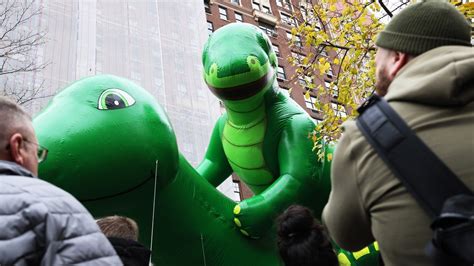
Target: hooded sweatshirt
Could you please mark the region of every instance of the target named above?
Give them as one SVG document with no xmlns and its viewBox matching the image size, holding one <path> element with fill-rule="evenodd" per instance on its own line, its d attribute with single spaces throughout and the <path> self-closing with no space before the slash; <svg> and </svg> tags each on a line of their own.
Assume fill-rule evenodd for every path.
<svg viewBox="0 0 474 266">
<path fill-rule="evenodd" d="M 332 166 L 332 192 L 323 213 L 323 219 L 332 237 L 339 246 L 350 251 L 358 251 L 376 239 L 385 265 L 433 265 L 423 250 L 432 237 L 429 217 L 372 148 L 353 121 L 347 121 L 343 126 L 344 132 L 337 146 Z M 474 185 L 474 51 L 472 47 L 452 46 L 443 46 L 419 55 L 402 68 L 389 87 L 388 92 L 385 98 L 393 109 L 403 118 L 408 125 L 437 156 L 472 190 Z"/>
</svg>

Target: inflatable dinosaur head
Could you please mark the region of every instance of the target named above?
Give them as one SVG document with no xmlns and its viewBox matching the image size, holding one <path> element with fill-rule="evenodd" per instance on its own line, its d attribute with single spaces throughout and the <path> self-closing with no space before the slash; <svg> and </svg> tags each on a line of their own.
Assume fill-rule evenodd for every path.
<svg viewBox="0 0 474 266">
<path fill-rule="evenodd" d="M 212 92 L 220 99 L 224 101 L 237 101 L 251 98 L 257 95 L 262 95 L 274 84 L 276 80 L 277 58 L 269 39 L 260 29 L 253 25 L 245 23 L 232 23 L 221 28 L 212 34 L 205 45 L 202 57 L 204 69 L 204 78 L 206 83 Z"/>
<path fill-rule="evenodd" d="M 39 142 L 49 150 L 47 159 L 40 164 L 39 176 L 71 193 L 80 200 L 89 200 L 113 196 L 125 193 L 153 178 L 157 169 L 158 183 L 165 184 L 175 177 L 178 165 L 178 153 L 175 135 L 166 114 L 153 97 L 144 89 L 125 79 L 109 75 L 100 75 L 79 80 L 56 95 L 47 107 L 33 120 Z"/>
</svg>

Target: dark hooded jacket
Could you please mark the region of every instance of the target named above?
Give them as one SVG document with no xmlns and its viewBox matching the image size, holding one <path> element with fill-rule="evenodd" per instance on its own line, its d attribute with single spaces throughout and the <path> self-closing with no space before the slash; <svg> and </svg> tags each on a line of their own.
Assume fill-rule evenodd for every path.
<svg viewBox="0 0 474 266">
<path fill-rule="evenodd" d="M 135 241 L 123 238 L 109 237 L 108 239 L 121 259 L 125 266 L 148 266 L 150 261 L 150 257 L 151 251 L 147 248 L 141 244 Z"/>
<path fill-rule="evenodd" d="M 34 177 L 29 171 L 14 163 L 0 160 L 0 265 L 123 265 L 108 240 L 100 231 L 93 218 L 83 206 L 70 194 L 51 184 Z"/>
</svg>

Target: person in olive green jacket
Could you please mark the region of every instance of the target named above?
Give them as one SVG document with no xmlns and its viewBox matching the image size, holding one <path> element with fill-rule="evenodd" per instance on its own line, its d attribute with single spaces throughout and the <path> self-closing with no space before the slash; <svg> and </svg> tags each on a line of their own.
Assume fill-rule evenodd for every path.
<svg viewBox="0 0 474 266">
<path fill-rule="evenodd" d="M 411 5 L 395 16 L 380 34 L 376 42 L 378 49 L 376 56 L 376 91 L 378 95 L 383 96 L 394 109 L 429 147 L 470 189 L 474 188 L 474 53 L 471 43 L 471 28 L 464 17 L 452 5 L 439 1 L 426 1 Z M 348 121 L 343 126 L 344 132 L 337 146 L 332 167 L 332 192 L 323 213 L 323 219 L 333 240 L 342 248 L 355 252 L 377 239 L 385 265 L 432 265 L 432 261 L 424 254 L 424 249 L 432 236 L 429 217 L 386 165 L 366 140 L 353 121 Z"/>
</svg>

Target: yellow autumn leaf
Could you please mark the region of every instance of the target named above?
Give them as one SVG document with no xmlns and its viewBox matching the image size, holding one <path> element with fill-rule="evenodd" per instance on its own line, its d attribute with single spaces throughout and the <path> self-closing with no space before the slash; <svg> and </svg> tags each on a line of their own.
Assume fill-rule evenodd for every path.
<svg viewBox="0 0 474 266">
<path fill-rule="evenodd" d="M 307 93 L 304 94 L 304 98 L 307 100 L 311 99 L 310 98 L 310 94 L 309 90 L 305 92 Z"/>
<path fill-rule="evenodd" d="M 300 61 L 290 60 L 295 68 L 296 80 L 301 79 L 305 80 L 304 87 L 310 87 L 318 97 L 314 98 L 314 108 L 321 110 L 322 120 L 315 128 L 318 132 L 318 137 L 313 139 L 315 143 L 323 139 L 333 140 L 338 138 L 341 133 L 340 125 L 343 121 L 356 115 L 356 108 L 370 93 L 373 88 L 375 73 L 375 66 L 373 62 L 374 54 L 373 50 L 375 38 L 383 26 L 374 15 L 381 7 L 376 3 L 368 4 L 364 1 L 342 2 L 338 0 L 321 0 L 321 1 L 305 4 L 307 12 L 303 22 L 299 24 L 297 31 L 292 30 L 293 35 L 299 35 L 308 48 Z M 330 103 L 336 102 L 346 107 L 347 117 L 341 115 L 333 110 Z M 333 83 L 327 83 L 324 75 L 331 68 L 331 64 L 338 67 L 332 67 Z M 314 146 L 320 156 L 326 157 L 319 146 Z M 314 73 L 312 80 L 306 80 L 305 76 L 309 73 Z M 321 45 L 325 46 L 326 55 L 320 55 Z M 310 91 L 306 91 L 304 95 L 305 99 L 310 99 Z M 336 94 L 331 90 L 337 87 L 337 98 L 330 98 Z"/>
</svg>

